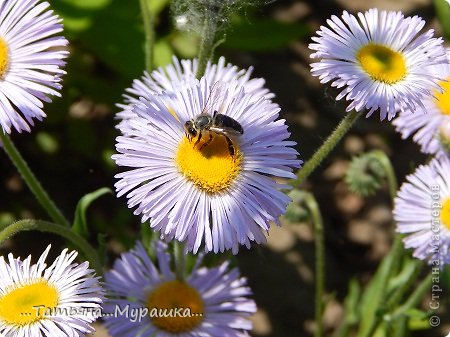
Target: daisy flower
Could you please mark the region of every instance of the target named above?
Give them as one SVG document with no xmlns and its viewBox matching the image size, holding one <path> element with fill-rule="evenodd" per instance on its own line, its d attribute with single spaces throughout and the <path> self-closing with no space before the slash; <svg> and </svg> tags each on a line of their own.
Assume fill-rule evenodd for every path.
<svg viewBox="0 0 450 337">
<path fill-rule="evenodd" d="M 116 105 L 123 110 L 116 114 L 119 119 L 126 120 L 133 116 L 132 108 L 133 104 L 139 103 L 139 98 L 142 97 L 148 99 L 157 94 L 173 94 L 176 86 L 192 79 L 196 74 L 198 66 L 197 59 L 190 60 L 188 59 L 179 61 L 176 57 L 173 57 L 173 63 L 164 68 L 161 67 L 150 74 L 145 71 L 142 77 L 134 80 L 131 87 L 125 90 L 124 103 Z M 248 70 L 240 69 L 238 67 L 226 62 L 224 57 L 220 57 L 217 64 L 208 62 L 204 76 L 209 83 L 238 81 L 239 85 L 244 86 L 246 92 L 252 93 L 257 97 L 263 96 L 267 99 L 275 97 L 268 89 L 264 88 L 265 80 L 261 78 L 250 78 L 253 71 L 252 66 Z"/>
<path fill-rule="evenodd" d="M 423 101 L 424 109 L 420 108 L 416 112 L 408 110 L 401 113 L 392 121 L 397 131 L 401 133 L 403 139 L 407 138 L 413 135 L 412 139 L 419 144 L 423 153 L 430 154 L 441 154 L 449 151 L 450 137 L 449 131 L 450 121 L 450 65 L 437 67 L 433 70 L 435 73 L 446 74 L 445 80 L 439 83 L 443 90 L 434 90 L 434 95 L 426 97 Z M 447 55 L 450 61 L 450 49 L 447 49 Z"/>
<path fill-rule="evenodd" d="M 141 243 L 129 252 L 122 254 L 121 258 L 115 261 L 113 269 L 105 274 L 105 285 L 110 298 L 105 305 L 105 325 L 111 337 L 168 337 L 172 336 L 181 337 L 201 336 L 206 337 L 226 336 L 231 337 L 240 337 L 249 336 L 247 331 L 253 327 L 246 317 L 255 312 L 256 308 L 254 301 L 248 298 L 252 291 L 246 286 L 246 279 L 239 276 L 239 271 L 235 268 L 230 270 L 227 262 L 213 268 L 199 267 L 202 258 L 197 259 L 196 265 L 184 281 L 177 279 L 170 267 L 170 257 L 167 251 L 167 245 L 158 241 L 156 250 L 157 266 L 151 260 Z"/>
<path fill-rule="evenodd" d="M 296 150 L 290 147 L 296 143 L 286 140 L 290 135 L 283 120 L 277 120 L 280 107 L 264 97 L 247 92 L 239 81 L 210 83 L 206 77 L 199 81 L 193 78 L 178 85 L 170 95 L 150 95 L 132 106 L 133 117 L 118 126 L 123 135 L 117 138 L 116 148 L 119 153 L 112 156 L 118 165 L 132 168 L 115 176 L 120 179 L 115 185 L 118 196 L 127 195 L 129 208 L 137 206 L 133 214 L 142 216 L 142 223 L 150 219 L 150 226 L 161 233 L 162 238 L 185 241 L 189 250 L 195 253 L 204 242 L 205 251 L 222 252 L 230 248 L 236 254 L 240 245 L 250 246 L 250 241 L 263 242 L 271 220 L 277 223 L 291 200 L 280 190 L 289 186 L 275 181 L 273 177 L 294 178 L 293 169 L 300 166 Z M 193 128 L 193 122 L 207 126 Z M 201 119 L 197 120 L 197 116 L 202 113 Z"/>
<path fill-rule="evenodd" d="M 346 111 L 368 109 L 367 117 L 379 108 L 381 120 L 387 117 L 390 121 L 397 112 L 407 110 L 414 111 L 418 106 L 422 107 L 421 99 L 430 95 L 433 88 L 439 89 L 437 82 L 441 79 L 439 75 L 428 72 L 429 66 L 448 63 L 441 38 L 433 38 L 433 29 L 421 34 L 420 33 L 426 22 L 417 16 L 405 18 L 401 12 L 389 12 L 370 9 L 363 14 L 359 12 L 356 17 L 344 11 L 341 19 L 334 15 L 327 22 L 330 27 L 321 27 L 309 48 L 316 51 L 310 56 L 321 60 L 312 64 L 311 75 L 319 77 L 322 84 L 332 81 L 331 86 L 343 89 L 335 99 L 345 98 L 351 101 Z"/>
<path fill-rule="evenodd" d="M 90 325 L 100 314 L 100 305 L 103 300 L 103 293 L 97 278 L 93 276 L 93 271 L 89 269 L 87 261 L 81 264 L 73 263 L 78 253 L 74 251 L 68 253 L 66 248 L 49 268 L 45 263 L 50 247 L 49 245 L 36 264 L 31 265 L 31 255 L 23 261 L 8 254 L 8 261 L 0 256 L 0 335 L 6 337 L 35 336 L 68 336 L 72 337 L 83 336 L 94 331 Z"/>
<path fill-rule="evenodd" d="M 400 233 L 408 233 L 404 240 L 405 247 L 414 249 L 414 257 L 424 260 L 428 260 L 430 264 L 442 266 L 450 262 L 450 182 L 448 178 L 450 173 L 450 158 L 443 156 L 438 158 L 434 158 L 428 165 L 423 165 L 419 166 L 416 172 L 407 177 L 407 182 L 403 184 L 395 200 L 394 214 L 394 218 L 397 223 L 397 231 Z"/>
<path fill-rule="evenodd" d="M 65 64 L 64 60 L 67 56 L 68 52 L 60 48 L 68 44 L 66 38 L 54 35 L 63 30 L 61 19 L 48 9 L 50 3 L 36 0 L 9 0 L 1 2 L 0 7 L 0 124 L 4 133 L 10 133 L 13 127 L 19 132 L 31 130 L 30 126 L 34 125 L 34 118 L 41 120 L 46 116 L 42 109 L 44 102 L 51 102 L 50 95 L 60 96 L 57 90 L 61 89 L 60 76 L 66 72 L 59 68 Z"/>
</svg>

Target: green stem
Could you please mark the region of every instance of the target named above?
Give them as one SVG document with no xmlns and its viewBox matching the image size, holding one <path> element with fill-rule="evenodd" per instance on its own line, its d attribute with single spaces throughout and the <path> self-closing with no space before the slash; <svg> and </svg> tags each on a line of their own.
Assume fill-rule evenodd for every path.
<svg viewBox="0 0 450 337">
<path fill-rule="evenodd" d="M 18 170 L 32 192 L 38 201 L 45 210 L 49 216 L 55 223 L 66 227 L 70 227 L 70 224 L 46 192 L 31 170 L 28 165 L 10 139 L 7 135 L 0 131 L 0 139 L 6 152 Z"/>
<path fill-rule="evenodd" d="M 38 230 L 38 231 L 54 233 L 68 240 L 88 259 L 98 275 L 102 275 L 102 265 L 95 249 L 83 238 L 70 229 L 50 222 L 30 219 L 31 220 L 20 220 L 8 226 L 0 232 L 0 245 L 6 240 L 20 232 L 25 231 Z"/>
<path fill-rule="evenodd" d="M 392 320 L 394 320 L 398 317 L 406 314 L 407 311 L 417 306 L 422 300 L 425 295 L 430 291 L 432 283 L 432 278 L 433 276 L 431 272 L 430 272 L 425 279 L 423 279 L 419 285 L 415 289 L 411 296 L 406 300 L 404 304 L 397 308 L 392 315 Z"/>
<path fill-rule="evenodd" d="M 379 150 L 375 150 L 370 153 L 374 156 L 374 157 L 383 167 L 385 171 L 389 187 L 389 190 L 392 202 L 393 202 L 396 196 L 398 189 L 398 185 L 396 176 L 391 162 L 387 155 L 383 152 Z"/>
<path fill-rule="evenodd" d="M 174 244 L 175 266 L 176 278 L 182 282 L 185 278 L 185 264 L 186 256 L 184 251 L 185 249 L 185 244 L 181 242 L 175 240 Z"/>
<path fill-rule="evenodd" d="M 297 186 L 303 183 L 315 169 L 317 167 L 318 167 L 323 160 L 333 149 L 339 142 L 352 126 L 361 114 L 354 110 L 351 110 L 339 124 L 336 129 L 332 132 L 328 138 L 314 154 L 305 164 L 298 172 L 296 180 L 295 180 L 290 183 L 294 186 Z"/>
<path fill-rule="evenodd" d="M 203 27 L 202 28 L 199 52 L 198 57 L 198 66 L 196 76 L 199 79 L 204 75 L 208 61 L 212 58 L 214 48 L 214 44 L 217 27 L 212 18 L 208 15 L 208 11 L 206 11 Z"/>
<path fill-rule="evenodd" d="M 154 18 L 152 14 L 148 5 L 148 0 L 140 0 L 141 15 L 143 19 L 145 38 L 145 60 L 146 70 L 150 73 L 153 69 L 153 57 L 154 59 L 153 50 L 153 46 L 155 37 L 154 26 Z"/>
<path fill-rule="evenodd" d="M 305 193 L 304 201 L 305 205 L 309 210 L 313 222 L 315 243 L 315 286 L 315 317 L 316 327 L 314 337 L 322 337 L 324 332 L 323 329 L 323 325 L 322 321 L 324 309 L 324 300 L 325 260 L 325 255 L 323 231 L 323 221 L 317 202 L 312 194 L 308 193 Z"/>
</svg>

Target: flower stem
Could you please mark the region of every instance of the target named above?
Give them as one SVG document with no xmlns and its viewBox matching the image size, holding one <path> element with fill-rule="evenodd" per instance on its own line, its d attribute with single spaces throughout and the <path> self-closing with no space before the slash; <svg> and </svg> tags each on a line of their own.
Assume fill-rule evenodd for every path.
<svg viewBox="0 0 450 337">
<path fill-rule="evenodd" d="M 348 131 L 361 114 L 355 110 L 351 110 L 345 117 L 331 134 L 328 138 L 314 154 L 297 173 L 297 178 L 290 183 L 294 186 L 297 186 L 303 183 L 309 176 L 320 164 L 323 160 L 333 149 L 339 142 L 342 138 Z"/>
<path fill-rule="evenodd" d="M 324 301 L 325 275 L 325 253 L 323 229 L 323 222 L 319 207 L 315 198 L 311 193 L 300 191 L 301 195 L 297 200 L 297 202 L 301 202 L 308 211 L 313 223 L 315 246 L 315 317 L 316 327 L 314 337 L 322 337 L 324 332 L 323 329 L 322 319 L 324 308 Z"/>
<path fill-rule="evenodd" d="M 88 259 L 98 275 L 102 275 L 102 265 L 95 249 L 83 238 L 68 228 L 47 221 L 28 219 L 30 220 L 21 220 L 14 223 L 3 229 L 0 233 L 0 245 L 6 240 L 18 233 L 24 231 L 36 230 L 44 232 L 48 232 L 56 234 L 68 240 L 83 254 L 86 259 Z"/>
<path fill-rule="evenodd" d="M 398 187 L 397 179 L 392 164 L 387 155 L 383 152 L 379 150 L 375 150 L 371 152 L 371 154 L 383 167 L 385 171 L 388 184 L 389 188 L 389 190 L 392 202 L 393 202 L 395 198 L 397 193 Z"/>
<path fill-rule="evenodd" d="M 6 152 L 20 173 L 37 200 L 46 211 L 49 216 L 55 223 L 66 227 L 70 227 L 70 224 L 46 192 L 31 170 L 28 165 L 12 142 L 8 136 L 2 132 L 0 132 L 0 139 Z"/>
<path fill-rule="evenodd" d="M 198 58 L 198 66 L 196 76 L 199 79 L 204 75 L 208 61 L 212 58 L 214 48 L 214 44 L 217 27 L 211 15 L 208 15 L 209 11 L 206 12 L 202 29 L 201 36 Z"/>
<path fill-rule="evenodd" d="M 154 28 L 154 18 L 151 12 L 148 4 L 148 0 L 140 0 L 141 15 L 143 20 L 145 36 L 145 62 L 146 70 L 150 73 L 153 69 L 153 57 L 154 59 L 153 48 L 155 35 Z"/>
<path fill-rule="evenodd" d="M 185 247 L 184 243 L 180 242 L 179 242 L 175 240 L 174 243 L 174 249 L 175 267 L 176 277 L 178 280 L 183 281 L 185 277 L 185 262 L 186 258 L 185 253 Z"/>
</svg>

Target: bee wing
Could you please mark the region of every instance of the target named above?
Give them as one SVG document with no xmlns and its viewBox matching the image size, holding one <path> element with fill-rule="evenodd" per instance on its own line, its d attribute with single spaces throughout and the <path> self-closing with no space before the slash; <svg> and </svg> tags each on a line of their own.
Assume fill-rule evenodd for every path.
<svg viewBox="0 0 450 337">
<path fill-rule="evenodd" d="M 227 93 L 227 89 L 226 82 L 220 81 L 216 81 L 211 87 L 209 95 L 202 113 L 208 113 L 213 115 L 217 112 L 222 112 L 224 103 Z"/>
</svg>

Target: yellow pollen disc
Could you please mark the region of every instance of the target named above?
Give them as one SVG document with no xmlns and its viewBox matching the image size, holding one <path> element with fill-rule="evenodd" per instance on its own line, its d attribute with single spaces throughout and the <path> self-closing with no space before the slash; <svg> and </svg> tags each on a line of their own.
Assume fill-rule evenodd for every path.
<svg viewBox="0 0 450 337">
<path fill-rule="evenodd" d="M 160 329 L 173 333 L 178 333 L 187 332 L 193 330 L 203 319 L 204 304 L 202 299 L 197 290 L 186 283 L 181 281 L 176 280 L 174 281 L 166 282 L 157 287 L 148 297 L 147 306 L 153 324 Z M 165 315 L 160 315 L 161 312 L 165 312 Z"/>
<path fill-rule="evenodd" d="M 49 308 L 53 309 L 57 306 L 59 297 L 56 288 L 51 285 L 45 280 L 38 280 L 36 283 L 24 285 L 14 289 L 0 298 L 0 319 L 2 320 L 7 324 L 18 326 L 22 326 L 31 324 L 40 320 L 44 317 L 45 308 Z"/>
<path fill-rule="evenodd" d="M 402 54 L 382 45 L 372 44 L 368 44 L 363 47 L 357 52 L 356 57 L 364 71 L 366 72 L 375 80 L 391 84 L 398 82 L 406 76 L 406 65 L 405 60 Z"/>
<path fill-rule="evenodd" d="M 0 79 L 3 79 L 9 67 L 9 51 L 8 46 L 4 39 L 0 37 Z"/>
<path fill-rule="evenodd" d="M 450 198 L 448 198 L 443 204 L 440 215 L 442 224 L 446 226 L 449 231 L 450 229 Z"/>
<path fill-rule="evenodd" d="M 442 93 L 436 90 L 434 93 L 435 101 L 436 106 L 438 107 L 441 113 L 446 115 L 450 115 L 450 78 L 447 78 L 447 81 L 442 81 L 438 84 L 442 87 L 443 91 Z"/>
<path fill-rule="evenodd" d="M 213 134 L 213 139 L 210 144 L 204 145 L 209 139 L 208 134 L 202 136 L 202 140 L 195 146 L 196 138 L 190 141 L 184 136 L 178 147 L 175 160 L 179 170 L 184 176 L 200 189 L 210 193 L 216 193 L 228 188 L 232 183 L 240 171 L 243 154 L 240 152 L 236 142 L 233 142 L 235 154 L 231 157 L 226 139 L 220 135 Z"/>
</svg>

